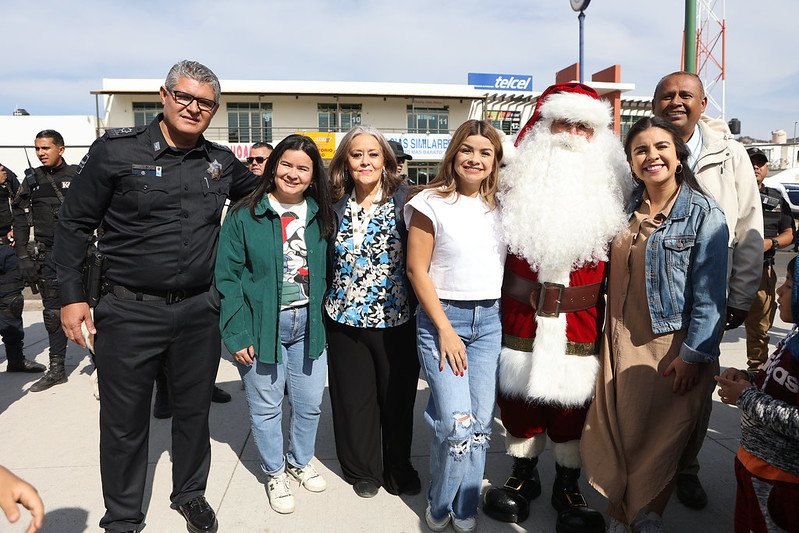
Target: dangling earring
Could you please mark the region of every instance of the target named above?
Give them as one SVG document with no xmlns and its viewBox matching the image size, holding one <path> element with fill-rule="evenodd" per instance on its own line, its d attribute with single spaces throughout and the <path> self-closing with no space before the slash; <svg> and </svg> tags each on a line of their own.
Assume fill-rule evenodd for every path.
<svg viewBox="0 0 799 533">
<path fill-rule="evenodd" d="M 677 168 L 675 173 L 678 174 L 682 174 L 683 170 L 683 166 L 682 164 L 678 164 Z"/>
<path fill-rule="evenodd" d="M 381 174 L 383 179 L 386 179 L 387 177 L 387 173 L 385 168 L 382 169 L 382 174 Z"/>
</svg>

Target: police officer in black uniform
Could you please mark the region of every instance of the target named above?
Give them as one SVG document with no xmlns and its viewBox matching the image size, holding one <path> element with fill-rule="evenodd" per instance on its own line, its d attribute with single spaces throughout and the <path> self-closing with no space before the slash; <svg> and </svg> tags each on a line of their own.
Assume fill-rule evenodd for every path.
<svg viewBox="0 0 799 533">
<path fill-rule="evenodd" d="M 764 224 L 764 253 L 761 283 L 744 324 L 747 336 L 747 348 L 748 370 L 753 372 L 761 369 L 768 357 L 768 332 L 773 323 L 777 308 L 775 295 L 777 275 L 774 269 L 774 261 L 776 250 L 790 245 L 794 240 L 795 225 L 790 208 L 778 190 L 764 186 L 763 181 L 768 172 L 768 158 L 762 150 L 752 146 L 747 152 L 751 160 L 760 191 Z"/>
<path fill-rule="evenodd" d="M 16 252 L 21 273 L 26 283 L 32 287 L 37 287 L 42 297 L 44 325 L 49 337 L 49 369 L 43 377 L 31 386 L 30 391 L 39 392 L 67 381 L 65 362 L 67 339 L 60 326 L 60 310 L 59 289 L 52 254 L 55 227 L 57 223 L 59 210 L 77 170 L 76 166 L 67 164 L 62 157 L 65 149 L 63 136 L 55 130 L 43 130 L 37 134 L 34 142 L 36 154 L 43 166 L 33 169 L 28 169 L 13 202 L 13 228 Z M 31 240 L 31 228 L 34 234 Z"/>
<path fill-rule="evenodd" d="M 22 293 L 24 285 L 13 244 L 12 218 L 11 201 L 16 195 L 19 185 L 16 175 L 10 170 L 0 164 L 0 336 L 6 349 L 7 372 L 41 373 L 46 369 L 44 365 L 25 359 L 23 353 L 24 329 L 22 319 L 24 300 Z"/>
<path fill-rule="evenodd" d="M 99 525 L 109 531 L 138 531 L 145 524 L 142 503 L 147 469 L 149 414 L 154 378 L 165 363 L 172 408 L 172 507 L 184 515 L 189 532 L 216 532 L 218 520 L 204 496 L 210 463 L 208 411 L 220 357 L 219 296 L 212 283 L 221 214 L 226 198 L 236 201 L 252 191 L 259 181 L 229 150 L 202 137 L 219 105 L 219 81 L 211 70 L 195 61 L 182 61 L 173 66 L 159 92 L 164 112 L 146 127 L 110 130 L 91 146 L 62 209 L 57 231 L 55 255 L 61 285 L 62 325 L 69 338 L 83 345 L 81 323 L 93 334 L 100 393 L 100 466 L 106 512 Z M 81 269 L 92 232 L 100 223 L 103 230 L 97 248 L 105 256 L 104 293 L 91 316 L 81 279 Z"/>
</svg>

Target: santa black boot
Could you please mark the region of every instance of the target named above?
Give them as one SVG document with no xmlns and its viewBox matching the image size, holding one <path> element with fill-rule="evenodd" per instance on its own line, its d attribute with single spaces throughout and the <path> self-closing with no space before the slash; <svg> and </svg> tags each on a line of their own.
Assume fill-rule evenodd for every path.
<svg viewBox="0 0 799 533">
<path fill-rule="evenodd" d="M 516 457 L 513 464 L 512 473 L 503 487 L 491 487 L 486 493 L 484 498 L 483 511 L 486 515 L 498 521 L 514 523 L 522 522 L 528 518 L 530 501 L 539 496 L 541 492 L 541 485 L 537 467 L 538 458 L 520 458 Z"/>
<path fill-rule="evenodd" d="M 580 490 L 578 482 L 581 470 L 577 468 L 569 468 L 556 463 L 556 477 L 553 485 L 551 501 L 552 506 L 558 511 L 556 526 L 557 533 L 603 533 L 605 529 L 605 522 L 601 513 L 587 506 L 586 502 Z"/>
</svg>

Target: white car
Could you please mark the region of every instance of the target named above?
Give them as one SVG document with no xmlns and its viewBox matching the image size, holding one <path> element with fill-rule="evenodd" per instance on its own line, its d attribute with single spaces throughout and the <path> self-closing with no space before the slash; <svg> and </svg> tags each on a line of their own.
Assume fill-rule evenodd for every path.
<svg viewBox="0 0 799 533">
<path fill-rule="evenodd" d="M 766 187 L 770 187 L 779 190 L 785 200 L 788 204 L 794 217 L 799 219 L 799 168 L 792 168 L 777 173 L 764 179 L 763 183 Z"/>
</svg>

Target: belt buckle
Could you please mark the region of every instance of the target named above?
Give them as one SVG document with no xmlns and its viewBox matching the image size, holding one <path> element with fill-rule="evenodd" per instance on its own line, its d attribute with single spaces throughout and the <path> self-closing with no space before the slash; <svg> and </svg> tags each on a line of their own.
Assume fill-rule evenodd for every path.
<svg viewBox="0 0 799 533">
<path fill-rule="evenodd" d="M 536 313 L 538 316 L 552 318 L 559 317 L 565 285 L 557 283 L 545 282 L 541 284 L 541 289 L 539 295 L 536 309 Z M 557 288 L 558 292 L 556 303 L 556 307 L 554 312 L 546 312 L 543 310 L 547 289 L 551 288 Z"/>
<path fill-rule="evenodd" d="M 167 291 L 167 294 L 165 300 L 166 305 L 170 305 L 176 303 L 178 303 L 185 299 L 186 295 L 186 291 L 183 289 L 175 289 Z"/>
<path fill-rule="evenodd" d="M 514 491 L 519 492 L 522 488 L 525 480 L 511 476 L 506 480 L 504 487 Z"/>
</svg>

